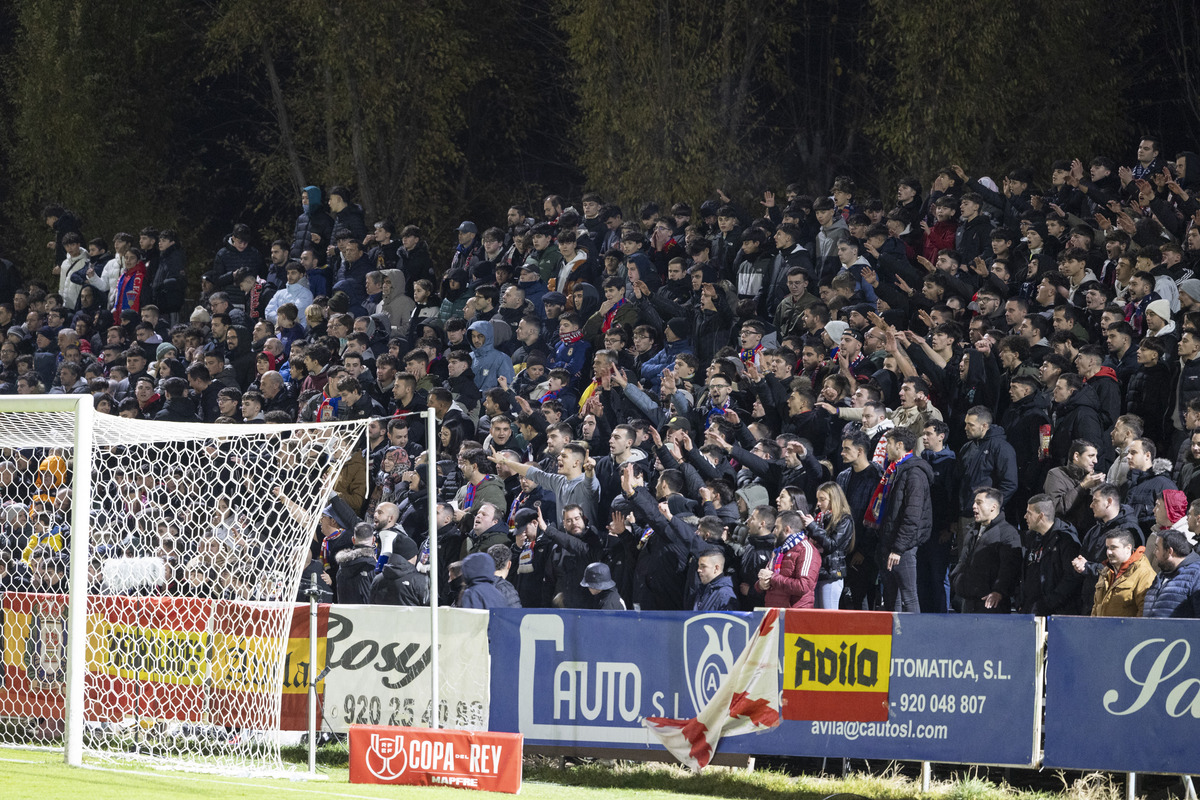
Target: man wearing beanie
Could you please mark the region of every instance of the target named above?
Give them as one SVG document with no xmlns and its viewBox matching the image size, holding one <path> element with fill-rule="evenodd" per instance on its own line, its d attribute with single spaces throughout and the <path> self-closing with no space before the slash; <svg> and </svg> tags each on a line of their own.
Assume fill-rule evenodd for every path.
<svg viewBox="0 0 1200 800">
<path fill-rule="evenodd" d="M 1148 304 L 1145 316 L 1147 335 L 1164 338 L 1167 342 L 1169 355 L 1173 356 L 1177 349 L 1179 338 L 1176 325 L 1172 318 L 1168 301 L 1161 299 L 1157 299 Z"/>
<path fill-rule="evenodd" d="M 371 586 L 370 601 L 373 605 L 425 606 L 429 605 L 429 577 L 418 571 L 415 565 L 420 550 L 413 540 L 405 535 L 397 534 L 392 543 L 392 554 L 382 571 L 375 577 Z"/>
</svg>

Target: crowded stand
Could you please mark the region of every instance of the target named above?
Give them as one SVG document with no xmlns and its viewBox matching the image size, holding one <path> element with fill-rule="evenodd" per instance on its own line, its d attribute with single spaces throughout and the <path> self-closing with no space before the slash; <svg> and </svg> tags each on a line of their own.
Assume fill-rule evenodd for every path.
<svg viewBox="0 0 1200 800">
<path fill-rule="evenodd" d="M 504 218 L 458 223 L 454 251 L 435 255 L 420 227 L 367 218 L 348 187 L 306 187 L 291 235 L 268 242 L 240 223 L 213 257 L 185 255 L 176 230 L 94 231 L 60 205 L 44 209 L 55 264 L 49 282 L 32 266 L 0 262 L 0 393 L 91 393 L 98 413 L 156 421 L 258 425 L 370 419 L 367 436 L 342 470 L 314 537 L 307 576 L 332 602 L 424 605 L 436 579 L 439 601 L 466 607 L 543 607 L 722 611 L 763 607 L 1167 617 L 1200 617 L 1200 347 L 1200 156 L 1186 151 L 1169 160 L 1159 140 L 1145 138 L 1123 159 L 1060 160 L 1047 175 L 1024 167 L 974 176 L 958 165 L 903 180 L 881 201 L 842 176 L 815 197 L 801 183 L 739 203 L 722 192 L 701 202 L 621 208 L 595 193 L 509 207 Z M 253 499 L 187 514 L 187 475 L 133 482 L 113 473 L 91 500 L 97 512 L 163 520 L 138 538 L 105 544 L 111 554 L 161 557 L 185 595 L 259 598 L 262 582 L 248 571 L 237 503 L 276 503 L 280 514 L 299 513 L 285 486 L 256 487 Z M 57 592 L 65 587 L 70 465 L 56 453 L 0 449 L 0 590 Z M 425 409 L 437 418 L 435 530 L 429 530 Z"/>
</svg>

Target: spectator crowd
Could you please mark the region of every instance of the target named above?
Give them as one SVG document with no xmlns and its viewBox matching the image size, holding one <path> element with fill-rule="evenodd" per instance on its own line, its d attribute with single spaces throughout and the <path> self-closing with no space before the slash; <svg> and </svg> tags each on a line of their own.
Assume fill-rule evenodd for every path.
<svg viewBox="0 0 1200 800">
<path fill-rule="evenodd" d="M 367 438 L 342 471 L 313 541 L 309 576 L 341 603 L 427 604 L 434 578 L 442 601 L 468 606 L 729 610 L 776 606 L 935 612 L 1200 617 L 1200 348 L 1200 155 L 1186 151 L 1167 161 L 1160 141 L 1145 137 L 1124 165 L 1106 157 L 1056 161 L 1047 175 L 1020 166 L 990 178 L 950 165 L 931 176 L 903 178 L 887 200 L 866 196 L 844 176 L 815 198 L 796 183 L 743 207 L 722 192 L 700 203 L 623 209 L 590 192 L 574 202 L 552 194 L 537 209 L 515 204 L 489 226 L 462 220 L 453 252 L 434 258 L 419 227 L 369 221 L 347 187 L 305 187 L 292 236 L 265 243 L 240 223 L 202 271 L 198 301 L 188 303 L 189 268 L 177 231 L 148 228 L 88 239 L 78 216 L 58 205 L 45 208 L 55 283 L 24 279 L 22 268 L 0 258 L 0 393 L 91 393 L 98 412 L 167 422 L 264 424 L 370 419 Z M 69 500 L 57 491 L 69 467 L 48 453 L 7 451 L 0 455 L 0 588 L 47 590 L 63 579 Z M 126 555 L 158 555 L 176 572 L 180 590 L 199 596 L 260 597 L 263 582 L 222 572 L 236 537 L 182 520 L 123 547 Z M 178 494 L 148 479 L 119 514 Z M 436 529 L 430 531 L 426 463 L 436 453 Z M 287 487 L 256 487 L 255 503 L 292 504 Z M 421 410 L 437 415 L 437 448 L 429 450 Z"/>
</svg>

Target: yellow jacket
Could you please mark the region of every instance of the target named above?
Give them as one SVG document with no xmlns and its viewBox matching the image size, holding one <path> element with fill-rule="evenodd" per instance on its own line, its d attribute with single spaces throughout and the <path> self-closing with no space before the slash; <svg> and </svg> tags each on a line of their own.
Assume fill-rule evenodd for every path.
<svg viewBox="0 0 1200 800">
<path fill-rule="evenodd" d="M 1115 571 L 1108 565 L 1096 585 L 1092 612 L 1092 616 L 1129 617 L 1141 617 L 1145 594 L 1155 580 L 1155 573 L 1145 555 L 1144 548 L 1139 547 L 1119 569 Z"/>
</svg>

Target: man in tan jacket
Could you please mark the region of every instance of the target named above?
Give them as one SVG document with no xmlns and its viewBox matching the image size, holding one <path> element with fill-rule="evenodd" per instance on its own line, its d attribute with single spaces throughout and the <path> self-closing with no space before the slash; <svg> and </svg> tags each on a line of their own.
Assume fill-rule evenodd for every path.
<svg viewBox="0 0 1200 800">
<path fill-rule="evenodd" d="M 1142 615 L 1144 598 L 1155 578 L 1155 573 L 1146 557 L 1144 547 L 1135 547 L 1134 533 L 1122 529 L 1111 532 L 1105 539 L 1107 562 L 1096 586 L 1092 616 L 1138 617 Z"/>
</svg>

